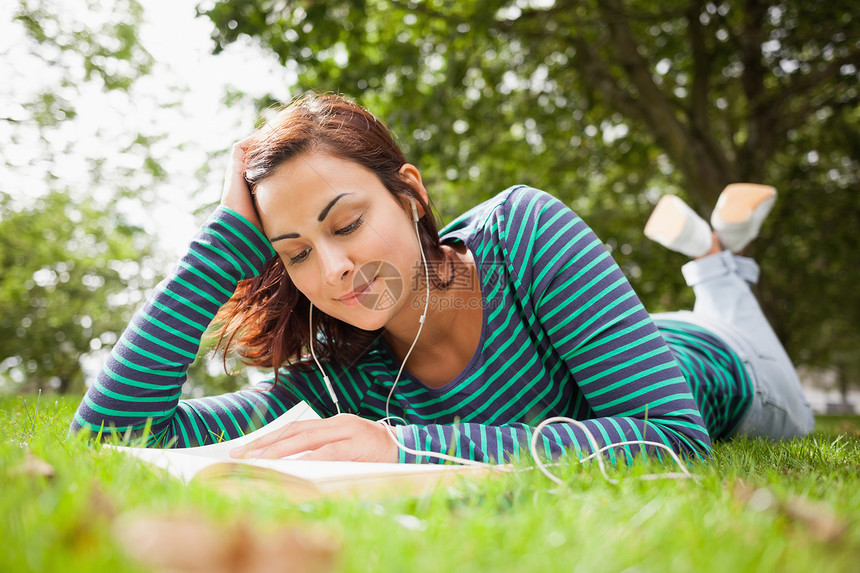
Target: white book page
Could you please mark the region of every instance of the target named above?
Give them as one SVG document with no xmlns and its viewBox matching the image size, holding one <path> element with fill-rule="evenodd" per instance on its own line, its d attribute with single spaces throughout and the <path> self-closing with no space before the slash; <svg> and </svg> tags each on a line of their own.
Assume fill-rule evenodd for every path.
<svg viewBox="0 0 860 573">
<path fill-rule="evenodd" d="M 286 412 L 268 424 L 244 436 L 215 444 L 195 447 L 178 449 L 178 451 L 191 455 L 228 460 L 234 460 L 230 456 L 230 451 L 268 434 L 284 430 L 291 424 L 296 421 L 315 420 L 320 418 L 316 413 L 305 401 L 301 401 Z"/>
<path fill-rule="evenodd" d="M 208 466 L 223 462 L 223 460 L 182 453 L 182 450 L 168 449 L 144 448 L 106 445 L 106 447 L 126 453 L 164 469 L 185 483 L 189 482 L 199 471 Z"/>
<path fill-rule="evenodd" d="M 119 446 L 104 446 L 126 453 L 164 469 L 187 484 L 198 472 L 209 466 L 225 462 L 260 466 L 318 483 L 353 478 L 357 479 L 408 474 L 419 475 L 429 475 L 451 472 L 477 470 L 481 468 L 468 468 L 461 466 L 450 466 L 414 464 L 353 462 L 333 461 L 329 462 L 295 459 L 303 454 L 281 459 L 232 459 L 229 454 L 231 450 L 267 434 L 283 431 L 294 421 L 320 419 L 306 402 L 301 402 L 264 427 L 242 437 L 217 444 L 188 448 L 163 449 Z"/>
<path fill-rule="evenodd" d="M 177 477 L 187 482 L 199 471 L 205 467 L 221 461 L 240 461 L 230 457 L 231 450 L 267 434 L 284 430 L 295 421 L 321 419 L 306 402 L 302 401 L 268 424 L 253 432 L 241 437 L 216 444 L 187 448 L 165 449 L 106 445 L 106 447 L 127 453 L 165 469 Z"/>
<path fill-rule="evenodd" d="M 230 459 L 229 463 L 257 466 L 272 469 L 317 484 L 321 484 L 332 481 L 402 475 L 431 475 L 451 472 L 482 473 L 486 468 L 451 465 L 437 465 L 333 461 L 309 461 L 298 459 L 260 459 L 256 460 L 240 459 Z M 200 471 L 209 466 L 223 463 L 227 460 L 186 454 L 184 449 L 171 449 L 137 448 L 108 446 L 153 464 L 167 471 L 187 484 Z"/>
</svg>

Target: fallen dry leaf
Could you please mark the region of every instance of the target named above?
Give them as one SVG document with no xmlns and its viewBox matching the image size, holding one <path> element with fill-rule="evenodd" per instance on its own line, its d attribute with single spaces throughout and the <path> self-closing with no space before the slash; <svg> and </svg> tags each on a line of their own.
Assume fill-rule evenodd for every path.
<svg viewBox="0 0 860 573">
<path fill-rule="evenodd" d="M 860 436 L 860 428 L 858 428 L 856 422 L 851 421 L 847 420 L 842 420 L 836 429 L 836 432 L 842 434 L 847 434 L 855 436 Z"/>
<path fill-rule="evenodd" d="M 24 460 L 11 471 L 12 475 L 31 477 L 37 476 L 50 479 L 54 477 L 55 473 L 54 467 L 50 464 L 28 451 L 26 451 Z"/>
<path fill-rule="evenodd" d="M 112 522 L 116 515 L 116 508 L 108 495 L 104 493 L 99 484 L 94 482 L 90 487 L 88 507 L 91 515 L 98 515 Z"/>
<path fill-rule="evenodd" d="M 75 496 L 79 501 L 79 506 L 64 529 L 61 539 L 61 546 L 80 554 L 88 554 L 100 547 L 104 541 L 104 530 L 114 519 L 116 512 L 113 502 L 103 491 L 97 482 L 93 481 L 81 488 L 76 490 Z"/>
<path fill-rule="evenodd" d="M 114 529 L 117 538 L 130 555 L 161 572 L 192 573 L 261 573 L 265 572 L 326 573 L 333 569 L 340 545 L 329 536 L 318 531 L 304 531 L 291 526 L 270 530 L 255 526 L 246 520 L 222 524 L 200 516 L 187 514 L 167 516 L 126 516 L 118 520 Z"/>
<path fill-rule="evenodd" d="M 848 528 L 847 523 L 836 515 L 825 505 L 801 496 L 794 496 L 782 501 L 769 488 L 757 488 L 738 478 L 733 484 L 732 489 L 733 497 L 747 507 L 756 511 L 774 511 L 787 517 L 792 521 L 803 526 L 811 538 L 817 541 L 832 542 L 838 541 L 846 532 Z"/>
<path fill-rule="evenodd" d="M 732 483 L 731 490 L 733 498 L 745 506 L 748 503 L 758 489 L 754 486 L 748 483 L 742 479 L 738 478 Z"/>
<path fill-rule="evenodd" d="M 833 542 L 837 541 L 846 533 L 848 526 L 846 522 L 831 512 L 826 506 L 803 497 L 796 496 L 780 504 L 780 511 L 795 521 L 805 525 L 810 536 L 819 541 Z"/>
</svg>

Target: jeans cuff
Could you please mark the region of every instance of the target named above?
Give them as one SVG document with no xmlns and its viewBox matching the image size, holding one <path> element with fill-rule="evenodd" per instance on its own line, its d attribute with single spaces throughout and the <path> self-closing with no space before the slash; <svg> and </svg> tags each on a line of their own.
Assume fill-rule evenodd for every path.
<svg viewBox="0 0 860 573">
<path fill-rule="evenodd" d="M 735 274 L 751 285 L 757 283 L 759 276 L 759 267 L 753 259 L 736 255 L 727 250 L 686 263 L 681 269 L 687 285 L 692 287 L 701 283 L 731 274 Z"/>
</svg>

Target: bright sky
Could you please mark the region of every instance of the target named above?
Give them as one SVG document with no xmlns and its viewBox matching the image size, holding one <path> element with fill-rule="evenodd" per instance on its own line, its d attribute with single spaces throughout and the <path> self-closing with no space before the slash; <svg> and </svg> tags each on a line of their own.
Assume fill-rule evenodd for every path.
<svg viewBox="0 0 860 573">
<path fill-rule="evenodd" d="M 148 25 L 141 30 L 141 39 L 160 66 L 151 79 L 159 86 L 166 86 L 160 75 L 184 82 L 188 89 L 182 99 L 182 115 L 171 119 L 173 141 L 188 148 L 188 157 L 179 156 L 171 167 L 171 175 L 177 177 L 166 194 L 164 206 L 155 216 L 162 224 L 162 232 L 176 235 L 170 242 L 180 254 L 196 228 L 189 213 L 202 202 L 216 200 L 220 193 L 220 177 L 226 164 L 226 155 L 218 158 L 214 186 L 205 197 L 190 200 L 186 188 L 195 188 L 192 179 L 197 168 L 205 163 L 207 153 L 228 149 L 234 141 L 247 135 L 254 124 L 255 115 L 248 105 L 228 108 L 222 101 L 226 87 L 241 90 L 256 97 L 272 92 L 282 100 L 290 97 L 288 86 L 295 81 L 278 63 L 275 57 L 250 44 L 235 44 L 217 56 L 211 55 L 210 23 L 207 18 L 195 18 L 195 7 L 200 0 L 160 0 L 144 3 Z"/>
<path fill-rule="evenodd" d="M 75 197 L 93 197 L 100 202 L 117 195 L 117 173 L 128 172 L 122 179 L 151 197 L 146 205 L 135 198 L 121 203 L 121 209 L 132 222 L 144 226 L 156 239 L 162 253 L 179 259 L 204 215 L 194 218 L 195 209 L 218 201 L 230 144 L 248 134 L 257 119 L 250 100 L 268 93 L 283 101 L 290 99 L 289 86 L 295 82 L 295 74 L 281 67 L 273 56 L 248 42 L 234 44 L 217 56 L 211 55 L 210 25 L 207 19 L 195 17 L 195 5 L 206 0 L 154 0 L 144 2 L 146 24 L 139 29 L 140 40 L 156 61 L 152 73 L 138 80 L 130 90 L 107 92 L 98 81 L 85 81 L 79 54 L 34 43 L 12 17 L 20 4 L 0 11 L 0 191 L 7 192 L 20 207 L 28 207 L 51 188 L 65 188 Z M 48 34 L 68 41 L 72 36 L 67 32 L 85 27 L 92 29 L 112 20 L 116 0 L 94 3 L 88 0 L 47 1 L 33 6 L 47 6 L 58 15 L 58 23 L 42 20 Z M 69 101 L 77 115 L 46 131 L 44 141 L 24 105 L 43 92 Z M 148 151 L 167 171 L 166 181 L 153 185 L 143 166 L 147 149 L 133 145 L 139 134 L 146 136 L 165 135 Z M 91 380 L 102 359 L 98 350 L 82 360 L 87 379 Z M 226 88 L 244 91 L 250 97 L 227 107 L 223 102 Z M 104 162 L 105 181 L 95 183 L 90 172 L 93 157 Z M 142 269 L 147 272 L 165 273 L 168 269 Z M 199 169 L 209 161 L 208 176 Z M 46 184 L 47 177 L 54 177 L 54 184 Z"/>
<path fill-rule="evenodd" d="M 229 108 L 222 101 L 226 88 L 239 89 L 254 97 L 269 93 L 286 100 L 295 76 L 276 63 L 275 57 L 248 43 L 233 45 L 216 57 L 211 55 L 210 21 L 195 17 L 195 7 L 201 0 L 155 0 L 143 3 L 147 23 L 139 30 L 141 41 L 156 61 L 152 74 L 139 80 L 130 92 L 106 92 L 97 85 L 88 85 L 81 79 L 76 90 L 60 86 L 58 69 L 26 50 L 27 40 L 20 25 L 11 21 L 9 12 L 0 13 L 0 116 L 25 118 L 27 113 L 20 106 L 26 95 L 46 88 L 72 101 L 78 115 L 74 120 L 62 122 L 51 134 L 49 145 L 55 150 L 56 160 L 49 164 L 39 162 L 41 143 L 35 135 L 19 128 L 14 142 L 9 122 L 0 121 L 0 155 L 0 188 L 25 205 L 45 189 L 35 188 L 33 173 L 50 172 L 74 191 L 102 198 L 113 192 L 109 182 L 100 188 L 90 188 L 86 157 L 105 156 L 108 169 L 140 170 L 145 155 L 141 152 L 119 153 L 121 149 L 131 145 L 138 133 L 147 135 L 168 134 L 152 148 L 152 154 L 168 171 L 167 181 L 154 188 L 155 206 L 142 209 L 134 201 L 126 202 L 124 210 L 129 217 L 158 237 L 161 248 L 169 253 L 181 254 L 197 227 L 192 211 L 207 202 L 217 201 L 227 156 L 219 155 L 214 161 L 206 157 L 228 149 L 232 142 L 250 133 L 256 115 L 247 100 Z M 61 2 L 65 25 L 97 21 L 101 17 L 109 17 L 111 2 L 100 3 L 97 14 L 82 0 Z M 209 160 L 212 171 L 206 186 L 197 170 Z M 194 194 L 204 185 L 205 193 Z"/>
</svg>

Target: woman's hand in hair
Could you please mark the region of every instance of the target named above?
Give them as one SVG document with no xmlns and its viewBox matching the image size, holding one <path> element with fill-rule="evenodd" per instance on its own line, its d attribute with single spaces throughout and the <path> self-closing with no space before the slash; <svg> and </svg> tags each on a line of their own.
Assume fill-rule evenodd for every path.
<svg viewBox="0 0 860 573">
<path fill-rule="evenodd" d="M 230 451 L 233 458 L 260 459 L 276 459 L 306 452 L 300 459 L 307 460 L 380 462 L 398 462 L 398 448 L 389 433 L 388 426 L 350 414 L 341 414 L 330 418 L 318 420 L 294 422 L 283 431 L 266 435 L 244 446 Z"/>
<path fill-rule="evenodd" d="M 250 136 L 234 144 L 232 148 L 231 158 L 225 174 L 224 186 L 221 199 L 221 205 L 229 208 L 237 212 L 244 217 L 262 231 L 262 226 L 259 219 L 248 184 L 245 179 L 245 152 L 248 145 L 254 136 Z"/>
</svg>

